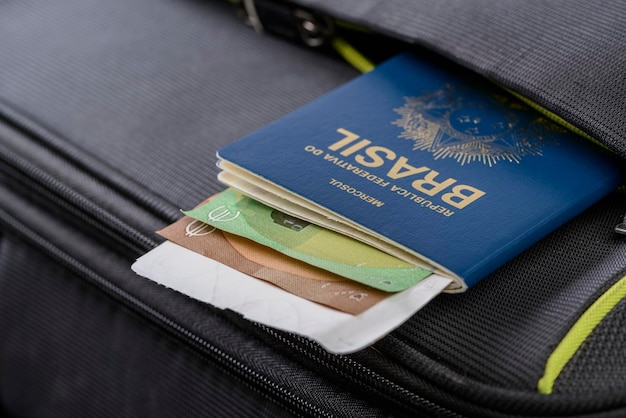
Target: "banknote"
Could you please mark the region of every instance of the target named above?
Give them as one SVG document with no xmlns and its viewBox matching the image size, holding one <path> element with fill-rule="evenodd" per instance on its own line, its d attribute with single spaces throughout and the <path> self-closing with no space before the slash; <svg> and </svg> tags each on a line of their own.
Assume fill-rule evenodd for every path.
<svg viewBox="0 0 626 418">
<path fill-rule="evenodd" d="M 320 303 L 350 314 L 359 314 L 390 295 L 389 293 L 373 288 L 294 259 L 270 248 L 243 237 L 219 230 L 192 218 L 186 216 L 157 232 L 170 241 L 235 269 L 250 276 L 270 282 L 293 294 L 315 302 Z"/>
<path fill-rule="evenodd" d="M 311 338 L 331 352 L 342 354 L 354 352 L 370 345 L 396 328 L 417 312 L 449 284 L 451 280 L 433 274 L 408 290 L 391 294 L 380 302 L 358 315 L 351 315 L 296 296 L 264 281 L 259 280 L 169 241 L 164 243 L 142 256 L 133 264 L 132 269 L 138 274 L 177 291 L 221 309 L 228 309 L 239 313 L 245 318 L 265 325 Z"/>
<path fill-rule="evenodd" d="M 243 195 L 232 188 L 228 188 L 204 204 L 190 211 L 183 212 L 188 216 L 227 232 L 248 238 L 298 260 L 383 291 L 394 292 L 408 289 L 432 273 L 430 270 L 415 266 L 352 238 L 285 214 Z"/>
</svg>

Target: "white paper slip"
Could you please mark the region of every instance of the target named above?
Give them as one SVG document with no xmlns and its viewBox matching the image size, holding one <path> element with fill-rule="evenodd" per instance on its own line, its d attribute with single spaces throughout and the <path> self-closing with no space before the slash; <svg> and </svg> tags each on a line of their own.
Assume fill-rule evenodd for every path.
<svg viewBox="0 0 626 418">
<path fill-rule="evenodd" d="M 170 242 L 165 242 L 136 261 L 131 268 L 138 274 L 201 301 L 222 309 L 229 309 L 239 313 L 248 319 L 271 327 L 301 335 L 317 341 L 328 351 L 339 354 L 355 352 L 372 344 L 399 326 L 424 306 L 449 284 L 450 280 L 434 274 L 407 290 L 395 294 L 356 316 L 341 312 L 296 296 L 270 284 L 252 277 Z"/>
</svg>

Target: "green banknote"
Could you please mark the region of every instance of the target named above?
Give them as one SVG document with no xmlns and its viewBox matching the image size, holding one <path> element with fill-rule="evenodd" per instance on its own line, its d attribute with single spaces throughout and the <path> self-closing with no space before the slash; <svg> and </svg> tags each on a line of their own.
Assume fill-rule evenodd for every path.
<svg viewBox="0 0 626 418">
<path fill-rule="evenodd" d="M 387 292 L 395 292 L 408 289 L 429 275 L 431 271 L 407 263 L 359 241 L 288 215 L 245 196 L 230 187 L 214 197 L 207 203 L 184 213 L 188 216 L 227 232 L 247 238 L 278 251 L 288 256 L 339 275 Z"/>
</svg>

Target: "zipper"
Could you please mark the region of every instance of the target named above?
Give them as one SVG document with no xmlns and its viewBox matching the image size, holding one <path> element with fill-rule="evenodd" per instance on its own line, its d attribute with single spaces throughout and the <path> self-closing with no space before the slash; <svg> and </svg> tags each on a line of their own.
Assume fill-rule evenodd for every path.
<svg viewBox="0 0 626 418">
<path fill-rule="evenodd" d="M 135 312 L 157 324 L 171 334 L 188 342 L 192 342 L 202 353 L 233 374 L 236 378 L 257 389 L 261 388 L 265 394 L 271 395 L 269 399 L 282 401 L 281 405 L 288 405 L 292 408 L 292 412 L 298 415 L 315 416 L 331 416 L 315 406 L 253 370 L 222 350 L 195 333 L 164 315 L 106 279 L 83 264 L 28 227 L 23 223 L 2 209 L 0 209 L 0 219 L 10 228 L 33 243 L 39 248 L 58 260 L 64 265 L 102 290 L 115 298 Z"/>
<path fill-rule="evenodd" d="M 396 384 L 353 360 L 348 356 L 330 354 L 306 338 L 296 335 L 289 335 L 289 338 L 274 329 L 258 323 L 259 327 L 286 346 L 309 358 L 318 364 L 322 365 L 344 379 L 356 384 L 368 391 L 375 389 L 377 394 L 401 407 L 406 407 L 406 400 L 410 398 L 413 404 L 440 417 L 462 417 L 452 411 L 430 401 Z M 401 394 L 402 400 L 397 397 L 391 397 L 389 393 Z"/>
<path fill-rule="evenodd" d="M 156 242 L 130 226 L 118 218 L 110 214 L 61 182 L 29 162 L 21 158 L 9 150 L 3 149 L 0 155 L 0 160 L 4 160 L 13 170 L 7 170 L 6 174 L 28 186 L 32 191 L 54 203 L 77 219 L 89 225 L 137 253 L 141 253 L 156 246 Z"/>
<path fill-rule="evenodd" d="M 123 247 L 131 250 L 137 256 L 157 246 L 156 241 L 69 186 L 14 150 L 9 142 L 5 144 L 0 141 L 0 161 L 4 161 L 9 168 L 0 171 L 25 186 L 37 196 L 56 204 L 75 219 L 93 227 Z M 107 195 L 115 196 L 160 220 L 169 221 L 178 213 L 163 202 L 158 202 L 156 197 L 147 193 L 141 194 L 143 190 L 126 183 L 119 185 L 113 180 L 102 180 L 88 169 L 90 164 L 99 164 L 99 161 L 93 161 L 89 156 L 67 146 L 53 134 L 0 101 L 0 122 L 3 122 L 18 135 L 17 141 L 22 140 L 21 135 L 28 140 L 42 142 L 34 146 L 50 153 L 39 158 L 54 158 L 76 171 L 93 183 L 106 190 Z M 70 170 L 67 174 L 71 176 L 74 172 Z"/>
<path fill-rule="evenodd" d="M 110 168 L 104 163 L 81 150 L 68 145 L 65 141 L 10 106 L 0 101 L 0 121 L 5 122 L 7 127 L 14 130 L 17 134 L 42 143 L 38 147 L 47 151 L 54 158 L 62 159 L 67 164 L 72 166 L 83 175 L 89 175 L 95 183 L 99 183 L 117 196 L 124 197 L 126 202 L 130 198 L 133 204 L 140 208 L 147 210 L 154 216 L 160 219 L 171 220 L 179 214 L 178 208 L 173 207 L 169 202 L 165 202 L 160 196 L 153 195 L 140 186 Z M 97 167 L 100 171 L 92 168 Z M 0 158 L 4 155 L 0 153 Z"/>
<path fill-rule="evenodd" d="M 237 15 L 241 18 L 258 33 L 266 32 L 315 48 L 326 45 L 333 36 L 335 31 L 335 22 L 326 16 L 311 9 L 296 6 L 287 1 L 279 0 L 228 0 L 237 9 Z"/>
</svg>

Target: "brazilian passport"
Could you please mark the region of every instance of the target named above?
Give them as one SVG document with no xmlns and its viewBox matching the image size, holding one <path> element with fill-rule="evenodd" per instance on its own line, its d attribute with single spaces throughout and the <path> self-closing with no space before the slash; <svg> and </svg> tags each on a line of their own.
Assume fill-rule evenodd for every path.
<svg viewBox="0 0 626 418">
<path fill-rule="evenodd" d="M 479 76 L 455 66 L 421 58 L 411 53 L 403 53 L 303 107 L 218 151 L 221 181 L 266 204 L 287 213 L 358 239 L 412 263 L 453 279 L 449 291 L 465 290 L 613 190 L 621 183 L 623 174 L 619 163 L 604 149 L 568 131 Z"/>
</svg>

